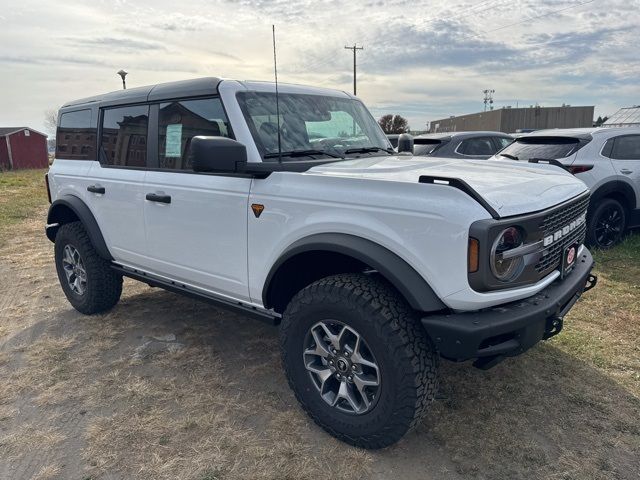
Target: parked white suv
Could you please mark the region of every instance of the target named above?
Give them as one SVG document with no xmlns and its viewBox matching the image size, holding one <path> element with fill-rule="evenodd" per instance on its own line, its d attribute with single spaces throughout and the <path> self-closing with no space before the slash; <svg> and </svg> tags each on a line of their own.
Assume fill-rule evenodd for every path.
<svg viewBox="0 0 640 480">
<path fill-rule="evenodd" d="M 279 324 L 282 356 L 289 382 L 302 406 L 317 423 L 341 440 L 366 448 L 381 448 L 398 440 L 426 411 L 436 392 L 438 356 L 457 361 L 476 359 L 476 365 L 487 369 L 505 357 L 519 354 L 562 330 L 563 318 L 585 289 L 595 286 L 592 257 L 583 242 L 589 192 L 583 183 L 564 171 L 513 162 L 444 160 L 395 155 L 379 126 L 358 98 L 340 91 L 281 84 L 277 98 L 273 84 L 208 78 L 125 90 L 68 103 L 60 109 L 56 158 L 47 175 L 51 201 L 45 233 L 55 244 L 55 261 L 61 286 L 70 303 L 85 315 L 107 310 L 119 302 L 123 275 Z"/>
<path fill-rule="evenodd" d="M 600 248 L 608 248 L 619 242 L 627 229 L 640 226 L 640 128 L 586 128 L 582 129 L 557 129 L 536 131 L 518 139 L 495 156 L 523 161 L 534 161 L 555 160 L 587 185 L 592 190 L 588 216 L 587 244 Z"/>
</svg>

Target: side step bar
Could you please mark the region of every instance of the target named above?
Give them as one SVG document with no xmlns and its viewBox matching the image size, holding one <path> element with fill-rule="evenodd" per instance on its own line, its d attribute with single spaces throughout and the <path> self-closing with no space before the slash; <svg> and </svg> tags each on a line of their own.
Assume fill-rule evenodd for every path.
<svg viewBox="0 0 640 480">
<path fill-rule="evenodd" d="M 148 275 L 144 272 L 128 268 L 113 263 L 112 268 L 124 276 L 135 279 L 153 286 L 209 303 L 221 308 L 237 313 L 245 315 L 268 323 L 275 326 L 280 323 L 280 316 L 274 313 L 259 309 L 255 307 L 203 292 L 178 282 L 160 279 Z"/>
</svg>

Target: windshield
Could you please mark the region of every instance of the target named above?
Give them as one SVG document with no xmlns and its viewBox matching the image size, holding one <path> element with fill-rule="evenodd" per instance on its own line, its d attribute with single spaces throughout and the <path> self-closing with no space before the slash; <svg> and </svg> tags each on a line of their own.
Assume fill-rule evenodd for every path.
<svg viewBox="0 0 640 480">
<path fill-rule="evenodd" d="M 587 143 L 583 141 L 581 142 L 578 138 L 564 137 L 524 137 L 518 139 L 499 152 L 497 156 L 502 156 L 519 160 L 527 161 L 534 158 L 545 159 L 559 159 L 567 157 L 573 154 Z"/>
<path fill-rule="evenodd" d="M 303 155 L 318 156 L 341 157 L 358 154 L 373 154 L 391 149 L 390 143 L 372 116 L 360 101 L 348 98 L 303 94 L 279 94 L 280 132 L 283 161 L 289 161 Z M 239 92 L 236 97 L 262 156 L 266 160 L 278 160 L 278 122 L 275 93 L 267 92 Z"/>
</svg>

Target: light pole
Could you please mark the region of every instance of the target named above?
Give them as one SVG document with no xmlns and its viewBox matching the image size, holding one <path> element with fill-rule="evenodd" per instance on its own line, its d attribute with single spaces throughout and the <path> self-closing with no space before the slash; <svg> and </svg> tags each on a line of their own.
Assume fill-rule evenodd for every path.
<svg viewBox="0 0 640 480">
<path fill-rule="evenodd" d="M 121 69 L 121 70 L 116 73 L 121 76 L 122 80 L 123 89 L 126 89 L 126 85 L 125 78 L 128 73 L 128 72 L 125 71 Z"/>
</svg>

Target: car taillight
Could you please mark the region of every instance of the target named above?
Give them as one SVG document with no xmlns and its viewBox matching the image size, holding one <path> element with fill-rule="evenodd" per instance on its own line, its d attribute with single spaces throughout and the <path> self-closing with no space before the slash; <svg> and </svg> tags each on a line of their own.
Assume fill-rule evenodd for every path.
<svg viewBox="0 0 640 480">
<path fill-rule="evenodd" d="M 572 165 L 567 167 L 566 167 L 569 172 L 575 175 L 576 174 L 585 172 L 591 170 L 593 167 L 593 165 Z"/>
<path fill-rule="evenodd" d="M 45 182 L 47 193 L 47 195 L 49 203 L 52 203 L 50 188 L 48 180 L 48 174 L 45 174 Z"/>
</svg>

